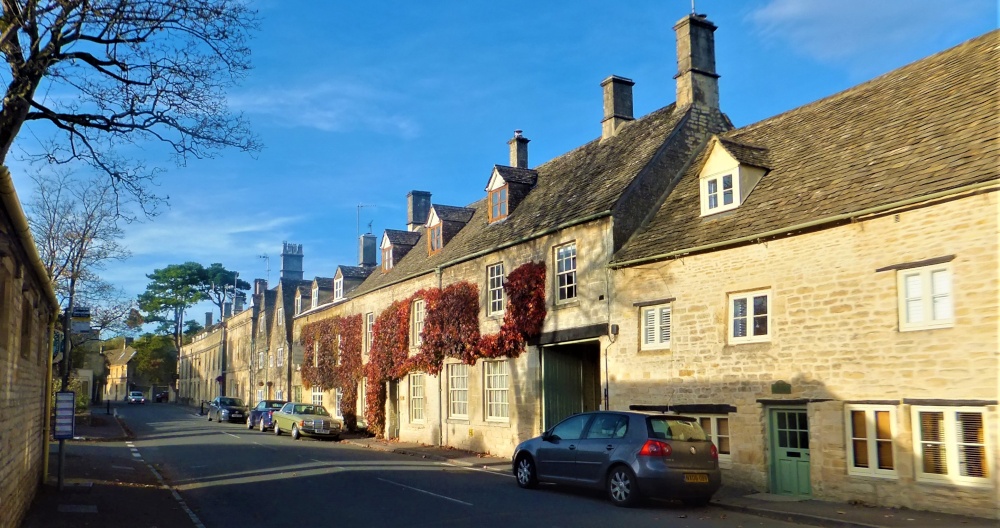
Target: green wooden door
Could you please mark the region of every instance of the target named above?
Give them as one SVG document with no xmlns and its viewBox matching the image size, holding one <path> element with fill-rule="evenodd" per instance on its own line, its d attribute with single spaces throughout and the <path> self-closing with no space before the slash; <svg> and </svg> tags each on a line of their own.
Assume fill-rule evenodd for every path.
<svg viewBox="0 0 1000 528">
<path fill-rule="evenodd" d="M 557 347 L 546 347 L 543 351 L 542 357 L 543 413 L 544 419 L 543 428 L 547 430 L 566 417 L 583 411 L 582 380 L 582 363 L 578 357 L 561 350 Z"/>
<path fill-rule="evenodd" d="M 807 411 L 803 408 L 796 409 L 770 409 L 770 429 L 771 433 L 773 493 L 784 495 L 811 495 L 810 474 L 810 455 Z"/>
</svg>

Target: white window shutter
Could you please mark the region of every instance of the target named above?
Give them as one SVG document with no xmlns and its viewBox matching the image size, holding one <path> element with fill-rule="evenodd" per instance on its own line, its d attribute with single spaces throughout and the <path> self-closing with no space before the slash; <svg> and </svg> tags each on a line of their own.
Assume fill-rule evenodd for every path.
<svg viewBox="0 0 1000 528">
<path fill-rule="evenodd" d="M 659 323 L 659 344 L 669 343 L 671 338 L 671 308 L 667 306 L 660 309 L 659 314 L 660 318 Z"/>
<path fill-rule="evenodd" d="M 644 311 L 644 344 L 651 344 L 655 343 L 656 335 L 656 330 L 655 328 L 656 324 L 655 309 L 648 309 Z"/>
</svg>

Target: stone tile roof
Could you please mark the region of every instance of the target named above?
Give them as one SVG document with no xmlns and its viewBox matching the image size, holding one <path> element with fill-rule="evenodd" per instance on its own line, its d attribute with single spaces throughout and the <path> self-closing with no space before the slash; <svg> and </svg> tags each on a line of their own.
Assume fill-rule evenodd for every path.
<svg viewBox="0 0 1000 528">
<path fill-rule="evenodd" d="M 370 267 L 356 266 L 346 266 L 342 265 L 337 267 L 341 272 L 343 278 L 348 279 L 362 279 L 367 277 L 371 273 L 374 268 Z M 331 278 L 330 287 L 332 288 L 333 284 L 333 280 Z"/>
<path fill-rule="evenodd" d="M 420 233 L 415 231 L 385 229 L 385 234 L 392 245 L 404 245 L 411 246 L 415 245 L 420 238 Z"/>
<path fill-rule="evenodd" d="M 507 182 L 521 183 L 533 186 L 537 182 L 538 172 L 535 170 L 524 168 L 499 165 L 495 165 L 494 168 L 502 179 Z"/>
<path fill-rule="evenodd" d="M 127 364 L 138 353 L 133 347 L 129 346 L 121 350 L 116 350 L 105 355 L 107 356 L 109 365 L 114 366 L 118 366 Z"/>
<path fill-rule="evenodd" d="M 314 280 L 316 281 L 317 285 L 320 289 L 332 289 L 334 282 L 334 278 L 320 277 L 315 277 Z"/>
<path fill-rule="evenodd" d="M 537 167 L 537 183 L 506 220 L 489 224 L 486 196 L 467 207 L 475 211 L 468 223 L 439 251 L 431 255 L 426 251 L 412 250 L 390 270 L 371 274 L 363 284 L 350 293 L 350 297 L 355 297 L 404 279 L 433 271 L 435 267 L 466 257 L 496 249 L 505 244 L 531 237 L 558 226 L 610 212 L 639 173 L 645 169 L 668 138 L 683 121 L 685 111 L 676 111 L 672 104 L 623 126 L 615 136 L 602 141 L 597 139 Z M 422 231 L 413 233 L 423 238 Z"/>
<path fill-rule="evenodd" d="M 432 208 L 435 212 L 440 220 L 447 222 L 452 222 L 467 223 L 473 216 L 475 212 L 475 209 L 465 207 L 447 206 L 448 205 L 433 204 Z"/>
<path fill-rule="evenodd" d="M 684 253 L 698 247 L 757 235 L 881 206 L 1000 178 L 1000 111 L 1000 52 L 1000 31 L 994 31 L 843 92 L 755 124 L 721 134 L 722 141 L 766 148 L 770 169 L 740 207 L 731 211 L 700 218 L 699 171 L 706 153 L 692 165 L 650 222 L 635 234 L 616 255 L 611 265 Z"/>
<path fill-rule="evenodd" d="M 764 168 L 770 168 L 770 164 L 767 148 L 736 141 L 727 137 L 720 137 L 718 142 L 741 164 Z"/>
</svg>

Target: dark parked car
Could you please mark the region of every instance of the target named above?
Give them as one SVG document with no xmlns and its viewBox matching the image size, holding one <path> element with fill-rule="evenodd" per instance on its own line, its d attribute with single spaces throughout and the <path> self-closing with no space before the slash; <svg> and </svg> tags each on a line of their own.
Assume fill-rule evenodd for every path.
<svg viewBox="0 0 1000 528">
<path fill-rule="evenodd" d="M 212 421 L 214 415 L 219 422 L 226 421 L 244 421 L 247 413 L 247 407 L 241 399 L 230 397 L 216 397 L 210 404 L 208 412 L 208 420 Z"/>
<path fill-rule="evenodd" d="M 250 410 L 247 416 L 247 428 L 251 429 L 258 427 L 261 432 L 265 432 L 272 427 L 271 418 L 272 413 L 280 409 L 286 401 L 280 400 L 261 400 L 255 407 Z"/>
<path fill-rule="evenodd" d="M 154 401 L 158 403 L 163 402 L 168 402 L 169 400 L 169 395 L 168 391 L 164 391 L 157 393 L 154 397 Z"/>
<path fill-rule="evenodd" d="M 687 503 L 700 505 L 708 502 L 721 484 L 717 450 L 695 418 L 668 413 L 625 411 L 598 411 L 572 415 L 538 437 L 527 440 L 518 445 L 513 456 L 513 471 L 520 488 L 534 488 L 540 481 L 604 488 L 613 503 L 620 506 L 633 506 L 644 497 L 679 499 Z"/>
</svg>

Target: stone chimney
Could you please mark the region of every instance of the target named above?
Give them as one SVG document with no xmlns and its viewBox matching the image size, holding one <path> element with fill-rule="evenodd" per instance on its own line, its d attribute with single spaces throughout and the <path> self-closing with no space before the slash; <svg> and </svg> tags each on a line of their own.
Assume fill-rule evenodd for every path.
<svg viewBox="0 0 1000 528">
<path fill-rule="evenodd" d="M 254 295 L 258 296 L 263 294 L 268 288 L 267 280 L 258 278 L 254 280 Z"/>
<path fill-rule="evenodd" d="M 223 303 L 223 317 L 225 318 L 230 317 L 234 314 L 232 313 L 233 303 L 228 301 Z"/>
<path fill-rule="evenodd" d="M 280 275 L 282 279 L 303 280 L 303 256 L 302 245 L 285 242 L 283 242 L 283 248 L 281 256 L 281 270 Z"/>
<path fill-rule="evenodd" d="M 602 140 L 613 137 L 621 126 L 630 121 L 634 120 L 633 113 L 633 101 L 632 88 L 635 83 L 629 79 L 613 75 L 602 81 L 604 116 L 602 123 Z"/>
<path fill-rule="evenodd" d="M 210 312 L 205 312 L 205 325 L 204 325 L 206 329 L 211 327 L 213 323 L 213 312 L 209 311 Z"/>
<path fill-rule="evenodd" d="M 234 305 L 234 313 L 239 313 L 244 310 L 245 296 L 244 292 L 238 292 L 235 294 Z"/>
<path fill-rule="evenodd" d="M 718 76 L 715 65 L 714 31 L 718 28 L 703 15 L 691 14 L 680 20 L 674 27 L 676 33 L 678 72 L 675 76 L 676 82 L 676 99 L 677 107 L 685 107 L 693 104 L 712 109 L 719 109 Z"/>
<path fill-rule="evenodd" d="M 408 231 L 414 231 L 426 224 L 429 214 L 431 206 L 431 192 L 413 190 L 407 196 L 407 227 Z"/>
<path fill-rule="evenodd" d="M 124 340 L 124 345 L 122 346 L 126 347 L 130 346 L 134 342 L 134 338 L 132 337 L 125 337 Z"/>
<path fill-rule="evenodd" d="M 508 143 L 510 150 L 510 167 L 528 168 L 528 154 L 527 145 L 530 140 L 522 136 L 522 130 L 515 130 L 514 136 Z"/>
<path fill-rule="evenodd" d="M 362 234 L 359 241 L 359 266 L 364 267 L 374 267 L 377 263 L 377 244 L 376 237 L 370 233 Z"/>
</svg>

